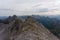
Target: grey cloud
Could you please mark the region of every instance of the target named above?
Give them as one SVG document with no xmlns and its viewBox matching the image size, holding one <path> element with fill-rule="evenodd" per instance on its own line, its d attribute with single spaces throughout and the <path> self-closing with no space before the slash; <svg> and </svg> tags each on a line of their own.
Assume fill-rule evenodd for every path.
<svg viewBox="0 0 60 40">
<path fill-rule="evenodd" d="M 48 2 L 57 1 L 55 0 L 13 0 L 14 2 L 19 3 L 33 3 L 44 2 Z"/>
<path fill-rule="evenodd" d="M 48 8 L 41 8 L 37 9 L 33 9 L 32 11 L 39 13 L 40 12 L 48 12 L 49 11 Z"/>
<path fill-rule="evenodd" d="M 33 3 L 40 2 L 44 2 L 48 0 L 15 0 L 16 3 Z"/>
<path fill-rule="evenodd" d="M 49 5 L 50 3 L 49 2 L 52 1 L 52 2 L 56 0 L 0 0 L 0 14 L 2 14 L 2 15 L 11 15 L 15 13 L 15 14 L 18 13 L 16 11 L 34 11 L 34 12 L 48 12 L 48 11 L 53 10 L 51 8 L 54 8 L 54 6 L 50 7 L 53 4 Z M 54 10 L 58 10 L 58 9 L 54 9 Z M 3 11 L 1 12 L 1 10 Z M 16 10 L 16 11 L 13 10 Z M 41 7 L 43 7 L 41 8 Z M 10 10 L 8 11 L 8 10 Z M 10 11 L 10 13 L 9 12 Z M 25 14 L 27 13 L 27 12 Z M 11 13 L 13 13 L 11 14 Z M 31 13 L 31 14 L 33 14 Z M 42 2 L 42 3 L 41 2 Z M 45 3 L 45 4 L 44 3 Z M 37 4 L 37 5 L 36 5 Z M 42 4 L 43 4 L 43 5 Z M 45 6 L 46 5 L 46 6 Z M 47 8 L 48 7 L 48 8 Z M 12 11 L 13 11 L 13 12 Z M 16 13 L 15 12 L 16 12 Z M 3 13 L 3 14 L 2 13 Z"/>
</svg>

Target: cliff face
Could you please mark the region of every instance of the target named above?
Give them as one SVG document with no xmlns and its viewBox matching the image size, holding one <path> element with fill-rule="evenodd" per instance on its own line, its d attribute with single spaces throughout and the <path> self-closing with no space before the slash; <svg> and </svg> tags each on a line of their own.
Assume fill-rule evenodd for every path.
<svg viewBox="0 0 60 40">
<path fill-rule="evenodd" d="M 41 24 L 38 23 L 34 20 L 28 17 L 28 19 L 27 19 L 23 22 L 20 20 L 16 20 L 13 22 L 9 24 L 5 24 L 7 25 L 1 24 L 0 26 L 1 30 L 0 31 L 0 40 L 60 40 L 47 29 Z M 1 25 L 5 25 L 3 26 Z"/>
</svg>

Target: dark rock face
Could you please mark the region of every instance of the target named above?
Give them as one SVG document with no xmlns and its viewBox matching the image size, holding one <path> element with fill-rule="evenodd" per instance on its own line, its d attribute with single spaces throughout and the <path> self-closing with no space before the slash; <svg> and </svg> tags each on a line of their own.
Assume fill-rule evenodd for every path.
<svg viewBox="0 0 60 40">
<path fill-rule="evenodd" d="M 41 24 L 38 23 L 34 20 L 30 18 L 32 17 L 28 17 L 26 20 L 25 22 L 24 20 L 24 22 L 18 19 L 17 20 L 13 20 L 15 21 L 8 24 L 1 24 L 0 27 L 0 40 L 60 40 L 47 29 Z"/>
</svg>

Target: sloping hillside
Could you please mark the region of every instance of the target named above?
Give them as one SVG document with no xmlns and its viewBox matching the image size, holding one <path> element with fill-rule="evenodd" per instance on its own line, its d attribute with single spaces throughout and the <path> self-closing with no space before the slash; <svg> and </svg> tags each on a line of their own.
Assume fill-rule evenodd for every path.
<svg viewBox="0 0 60 40">
<path fill-rule="evenodd" d="M 1 24 L 0 27 L 1 28 L 0 33 L 0 40 L 60 40 L 47 29 L 40 23 L 36 22 L 33 18 L 32 20 L 32 17 L 29 16 L 25 21 L 19 19 L 15 19 L 15 20 L 8 24 Z M 3 25 L 5 26 L 2 26 Z"/>
</svg>

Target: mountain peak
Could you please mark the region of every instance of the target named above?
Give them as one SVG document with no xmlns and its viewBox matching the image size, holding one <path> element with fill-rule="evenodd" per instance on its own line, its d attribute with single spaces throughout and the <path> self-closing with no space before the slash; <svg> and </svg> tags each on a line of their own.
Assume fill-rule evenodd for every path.
<svg viewBox="0 0 60 40">
<path fill-rule="evenodd" d="M 11 34 L 14 35 L 14 37 L 12 36 L 13 38 L 11 40 L 13 39 L 15 39 L 15 40 L 59 40 L 55 35 L 52 34 L 47 28 L 44 27 L 41 23 L 40 24 L 33 20 L 32 17 L 29 16 L 29 17 L 26 19 L 27 20 L 20 24 L 18 23 L 15 25 L 14 27 L 15 30 L 13 30 L 13 32 L 14 34 Z M 15 36 L 18 38 L 15 38 Z M 17 28 L 17 30 L 15 28 Z M 17 37 L 16 35 L 18 35 Z M 19 27 L 18 24 L 19 24 Z M 17 26 L 16 25 L 17 25 Z M 15 32 L 14 32 L 15 31 Z M 10 37 L 11 37 L 11 36 Z"/>
<path fill-rule="evenodd" d="M 58 38 L 54 35 L 46 28 L 40 23 L 37 23 L 33 18 L 29 16 L 30 17 L 26 17 L 28 18 L 24 21 L 19 19 L 15 19 L 15 21 L 11 24 L 6 24 L 9 26 L 7 27 L 8 31 L 6 32 L 4 31 L 1 35 L 5 34 L 4 35 L 6 36 L 2 37 L 3 40 L 3 38 L 9 40 L 59 40 L 59 38 Z M 5 24 L 5 26 L 6 26 L 6 25 Z M 4 34 L 4 32 L 5 32 L 5 33 Z"/>
</svg>

